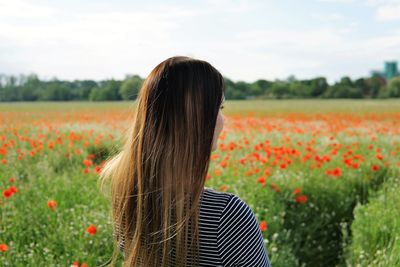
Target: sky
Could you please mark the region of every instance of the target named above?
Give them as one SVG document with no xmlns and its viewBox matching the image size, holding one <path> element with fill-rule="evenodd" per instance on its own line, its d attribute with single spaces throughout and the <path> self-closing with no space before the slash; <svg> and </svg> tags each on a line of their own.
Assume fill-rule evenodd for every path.
<svg viewBox="0 0 400 267">
<path fill-rule="evenodd" d="M 208 61 L 225 76 L 235 81 L 245 81 L 285 79 L 292 75 L 299 79 L 307 79 L 323 76 L 331 83 L 346 75 L 354 79 L 369 76 L 371 70 L 382 70 L 385 61 L 400 61 L 400 0 L 210 0 L 198 1 L 184 0 L 180 1 L 90 0 L 85 1 L 71 0 L 0 0 L 0 73 L 17 75 L 35 73 L 43 80 L 55 78 L 68 80 L 81 79 L 123 79 L 128 75 L 137 74 L 145 78 L 158 63 L 172 56 L 182 55 Z"/>
</svg>

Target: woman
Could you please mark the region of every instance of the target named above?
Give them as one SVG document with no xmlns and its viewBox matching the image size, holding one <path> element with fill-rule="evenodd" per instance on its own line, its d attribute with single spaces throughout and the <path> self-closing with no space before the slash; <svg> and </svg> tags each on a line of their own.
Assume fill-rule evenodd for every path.
<svg viewBox="0 0 400 267">
<path fill-rule="evenodd" d="M 188 57 L 178 56 L 169 58 L 157 65 L 143 83 L 137 99 L 137 110 L 122 150 L 105 164 L 100 175 L 103 183 L 106 177 L 111 177 L 112 215 L 114 224 L 115 245 L 112 264 L 118 255 L 118 247 L 124 256 L 124 266 L 244 266 L 249 267 L 270 266 L 268 256 L 263 244 L 263 239 L 254 214 L 248 205 L 238 197 L 230 193 L 220 192 L 204 187 L 210 161 L 211 152 L 217 148 L 217 140 L 225 122 L 221 110 L 223 106 L 225 86 L 223 77 L 220 72 L 207 62 Z"/>
</svg>

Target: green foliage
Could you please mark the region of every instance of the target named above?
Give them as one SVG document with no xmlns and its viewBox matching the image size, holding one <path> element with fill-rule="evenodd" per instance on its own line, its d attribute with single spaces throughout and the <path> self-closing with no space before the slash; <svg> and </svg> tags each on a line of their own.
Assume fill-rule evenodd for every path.
<svg viewBox="0 0 400 267">
<path fill-rule="evenodd" d="M 400 97 L 400 77 L 395 77 L 390 80 L 388 85 L 389 97 Z"/>
<path fill-rule="evenodd" d="M 135 76 L 129 76 L 123 81 L 121 86 L 119 92 L 123 100 L 135 100 L 137 97 L 140 89 L 142 85 L 143 81 L 138 75 L 133 75 Z"/>
<path fill-rule="evenodd" d="M 92 90 L 89 96 L 89 100 L 94 101 L 104 101 L 111 100 L 113 101 L 118 100 L 122 100 L 122 98 L 119 92 L 120 84 L 121 86 L 121 81 L 117 81 L 113 79 L 105 81 L 104 81 L 101 87 L 96 89 Z"/>
<path fill-rule="evenodd" d="M 348 76 L 343 77 L 332 85 L 328 84 L 326 78 L 322 77 L 317 77 L 312 79 L 298 80 L 292 75 L 285 80 L 281 80 L 269 81 L 261 79 L 251 83 L 243 81 L 239 81 L 235 82 L 224 76 L 225 86 L 225 99 L 276 99 L 299 98 L 391 98 L 400 97 L 400 77 L 393 78 L 386 87 L 386 81 L 379 77 L 375 76 L 367 78 L 360 78 L 354 81 Z M 90 80 L 76 80 L 72 82 L 54 79 L 50 81 L 41 81 L 35 74 L 15 76 L 0 75 L 0 101 L 32 101 L 39 100 L 52 101 L 85 100 L 95 101 L 118 100 L 136 100 L 144 80 L 138 75 L 128 75 L 125 79 L 121 81 L 113 79 L 98 82 Z"/>
<path fill-rule="evenodd" d="M 400 208 L 399 210 L 400 196 L 399 194 L 400 186 L 399 176 L 394 175 L 383 187 L 382 189 L 373 195 L 368 204 L 364 205 L 358 204 L 354 211 L 355 220 L 351 226 L 352 234 L 352 243 L 346 248 L 347 255 L 347 266 L 400 266 Z"/>
</svg>

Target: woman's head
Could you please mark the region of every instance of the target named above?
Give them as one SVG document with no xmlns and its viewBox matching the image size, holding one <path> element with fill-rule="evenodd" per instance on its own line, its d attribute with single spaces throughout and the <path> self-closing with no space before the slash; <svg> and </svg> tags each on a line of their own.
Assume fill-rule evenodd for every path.
<svg viewBox="0 0 400 267">
<path fill-rule="evenodd" d="M 183 139 L 189 142 L 188 135 L 196 139 L 189 145 L 185 148 L 196 150 L 195 145 L 211 146 L 214 151 L 216 143 L 214 139 L 218 137 L 223 125 L 223 117 L 221 111 L 221 106 L 224 100 L 224 81 L 222 75 L 209 62 L 181 56 L 168 58 L 155 67 L 145 81 L 144 85 L 139 95 L 139 105 L 142 104 L 141 108 L 146 108 L 146 123 L 161 131 L 164 137 L 173 140 L 176 146 L 183 145 Z M 217 135 L 213 136 L 214 129 Z M 186 151 L 189 153 L 195 151 Z"/>
<path fill-rule="evenodd" d="M 224 80 L 220 72 L 207 62 L 188 57 L 179 56 L 166 59 L 154 68 L 144 82 L 138 96 L 136 110 L 132 124 L 126 136 L 122 151 L 107 162 L 101 173 L 101 178 L 111 177 L 111 186 L 113 221 L 115 225 L 117 242 L 124 242 L 125 266 L 169 266 L 173 261 L 173 266 L 185 266 L 185 258 L 191 258 L 191 264 L 196 264 L 198 245 L 198 209 L 209 165 L 211 152 L 217 148 L 217 139 L 223 127 L 224 120 L 221 110 L 224 99 Z M 193 242 L 188 244 L 186 240 Z"/>
</svg>

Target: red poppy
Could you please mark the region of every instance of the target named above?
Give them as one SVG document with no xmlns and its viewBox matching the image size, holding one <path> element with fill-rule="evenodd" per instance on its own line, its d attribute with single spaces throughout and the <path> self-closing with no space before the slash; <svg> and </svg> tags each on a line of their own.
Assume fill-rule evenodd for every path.
<svg viewBox="0 0 400 267">
<path fill-rule="evenodd" d="M 89 225 L 91 226 L 87 227 L 86 231 L 91 235 L 94 235 L 95 234 L 97 230 L 95 225 Z"/>
<path fill-rule="evenodd" d="M 376 171 L 380 168 L 376 165 L 372 165 L 371 168 L 372 171 Z"/>
<path fill-rule="evenodd" d="M 99 174 L 101 170 L 101 166 L 97 166 L 94 168 L 94 172 L 98 174 L 98 172 Z"/>
<path fill-rule="evenodd" d="M 306 203 L 308 201 L 308 197 L 305 195 L 300 195 L 295 198 L 296 203 L 300 204 L 302 203 Z"/>
<path fill-rule="evenodd" d="M 15 193 L 19 190 L 14 186 L 10 186 L 9 189 L 12 193 Z"/>
<path fill-rule="evenodd" d="M 8 245 L 4 244 L 0 244 L 0 252 L 6 252 L 8 249 Z"/>
<path fill-rule="evenodd" d="M 267 229 L 267 222 L 263 220 L 263 222 L 262 220 L 259 226 L 260 230 L 262 231 L 266 231 Z"/>
<path fill-rule="evenodd" d="M 3 196 L 6 198 L 10 198 L 8 197 L 12 196 L 13 192 L 8 189 L 7 189 L 3 191 Z"/>
<path fill-rule="evenodd" d="M 88 167 L 92 166 L 93 164 L 92 160 L 88 159 L 84 159 L 83 162 L 84 165 Z"/>
<path fill-rule="evenodd" d="M 264 176 L 262 176 L 258 178 L 257 182 L 260 183 L 265 183 L 265 181 L 266 181 Z"/>
<path fill-rule="evenodd" d="M 223 185 L 221 186 L 220 187 L 221 192 L 222 191 L 226 191 L 229 187 L 228 185 Z"/>
<path fill-rule="evenodd" d="M 221 167 L 225 168 L 227 166 L 227 162 L 226 161 L 222 161 L 220 164 Z"/>
<path fill-rule="evenodd" d="M 292 192 L 293 195 L 297 195 L 297 194 L 301 193 L 301 188 L 295 188 Z"/>
<path fill-rule="evenodd" d="M 57 204 L 56 201 L 52 200 L 49 200 L 47 203 L 48 207 L 53 210 L 55 209 Z"/>
</svg>

